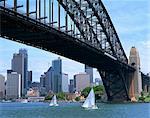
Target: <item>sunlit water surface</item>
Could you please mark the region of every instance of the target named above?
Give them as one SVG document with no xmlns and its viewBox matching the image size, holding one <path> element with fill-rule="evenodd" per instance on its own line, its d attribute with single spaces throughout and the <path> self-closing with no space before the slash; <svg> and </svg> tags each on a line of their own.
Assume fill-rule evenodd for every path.
<svg viewBox="0 0 150 118">
<path fill-rule="evenodd" d="M 57 107 L 49 107 L 49 104 L 47 103 L 29 103 L 25 104 L 21 103 L 0 103 L 0 118 L 150 118 L 150 103 L 146 103 L 128 104 L 107 104 L 101 103 L 97 104 L 99 108 L 100 109 L 94 110 L 86 110 L 82 108 L 81 107 L 82 104 L 80 103 L 58 103 L 61 104 Z"/>
</svg>

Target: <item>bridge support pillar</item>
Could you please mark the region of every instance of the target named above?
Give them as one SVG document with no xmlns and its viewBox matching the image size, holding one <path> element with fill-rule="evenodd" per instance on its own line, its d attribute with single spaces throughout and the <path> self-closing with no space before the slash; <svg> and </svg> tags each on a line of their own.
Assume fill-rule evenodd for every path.
<svg viewBox="0 0 150 118">
<path fill-rule="evenodd" d="M 132 47 L 130 53 L 129 60 L 129 64 L 135 68 L 137 70 L 131 74 L 130 77 L 131 78 L 130 81 L 131 79 L 130 86 L 130 97 L 132 98 L 131 101 L 133 98 L 133 101 L 136 101 L 141 94 L 142 90 L 142 81 L 140 69 L 140 59 L 139 54 L 136 48 L 134 47 Z"/>
<path fill-rule="evenodd" d="M 137 101 L 135 97 L 135 93 L 134 90 L 135 92 L 134 87 L 134 73 L 135 72 L 129 74 L 129 96 L 132 102 L 136 102 Z"/>
<path fill-rule="evenodd" d="M 130 100 L 129 95 L 128 82 L 129 84 L 126 72 L 122 70 L 116 69 L 118 70 L 104 71 L 99 70 L 99 72 L 103 82 L 103 86 L 104 85 L 108 100 L 107 98 L 107 100 L 113 102 L 119 102 L 128 101 Z"/>
</svg>

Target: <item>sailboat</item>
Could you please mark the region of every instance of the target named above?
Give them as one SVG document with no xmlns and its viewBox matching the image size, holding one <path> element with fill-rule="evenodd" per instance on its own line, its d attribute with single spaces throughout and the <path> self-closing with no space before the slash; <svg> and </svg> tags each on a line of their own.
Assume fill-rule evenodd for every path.
<svg viewBox="0 0 150 118">
<path fill-rule="evenodd" d="M 88 109 L 98 109 L 98 108 L 95 104 L 95 96 L 93 88 L 92 88 L 89 94 L 88 95 L 88 96 L 82 106 L 83 108 Z"/>
<path fill-rule="evenodd" d="M 54 95 L 49 105 L 50 106 L 59 106 L 57 103 L 56 95 Z"/>
<path fill-rule="evenodd" d="M 20 102 L 24 104 L 28 103 L 28 100 L 27 99 L 24 99 Z"/>
</svg>

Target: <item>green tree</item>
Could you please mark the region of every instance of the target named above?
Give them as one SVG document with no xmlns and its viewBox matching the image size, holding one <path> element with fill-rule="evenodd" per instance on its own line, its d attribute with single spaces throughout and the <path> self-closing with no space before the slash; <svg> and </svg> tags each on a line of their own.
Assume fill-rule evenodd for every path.
<svg viewBox="0 0 150 118">
<path fill-rule="evenodd" d="M 58 101 L 59 100 L 65 100 L 66 98 L 66 97 L 65 93 L 61 92 L 57 94 Z"/>
<path fill-rule="evenodd" d="M 96 86 L 93 88 L 95 93 L 95 98 L 97 99 L 101 99 L 101 96 L 104 95 L 104 86 L 100 85 L 98 86 Z"/>
<path fill-rule="evenodd" d="M 45 100 L 51 100 L 52 99 L 52 95 L 47 95 L 45 98 Z"/>
<path fill-rule="evenodd" d="M 91 87 L 86 87 L 85 90 L 84 88 L 82 92 L 81 90 L 81 95 L 85 97 L 87 97 L 91 89 Z"/>
<path fill-rule="evenodd" d="M 104 95 L 104 86 L 100 85 L 98 86 L 93 87 L 95 94 L 95 98 L 97 99 L 101 99 L 101 96 Z M 81 93 L 82 96 L 87 97 L 91 89 L 91 87 L 86 87 Z"/>
<path fill-rule="evenodd" d="M 76 97 L 75 99 L 76 101 L 80 101 L 80 97 Z"/>
</svg>

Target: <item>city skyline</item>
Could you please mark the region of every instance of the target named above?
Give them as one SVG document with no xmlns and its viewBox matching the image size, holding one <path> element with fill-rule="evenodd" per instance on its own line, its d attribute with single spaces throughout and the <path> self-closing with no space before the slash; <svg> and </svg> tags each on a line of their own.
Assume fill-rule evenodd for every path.
<svg viewBox="0 0 150 118">
<path fill-rule="evenodd" d="M 146 56 L 150 54 L 150 42 L 150 37 L 149 28 L 150 30 L 148 19 L 150 18 L 150 14 L 148 13 L 149 9 L 148 7 L 149 3 L 148 0 L 144 0 L 142 3 L 142 0 L 135 0 L 137 1 L 136 5 L 135 3 L 128 0 L 119 2 L 118 0 L 113 1 L 103 0 L 103 1 L 115 27 L 119 36 L 127 56 L 129 58 L 130 47 L 134 46 L 139 50 L 141 61 L 141 71 L 147 74 L 150 70 L 150 57 Z M 0 67 L 1 65 L 0 74 L 6 75 L 6 70 L 11 68 L 11 60 L 13 53 L 17 53 L 20 48 L 25 48 L 28 50 L 29 62 L 29 70 L 33 70 L 33 81 L 39 81 L 40 75 L 44 72 L 52 65 L 51 61 L 59 57 L 58 56 L 58 55 L 35 48 L 21 44 L 4 39 L 0 38 Z M 76 74 L 80 72 L 84 72 L 84 65 L 77 62 L 73 61 L 70 60 L 60 56 L 62 59 L 63 65 L 63 72 L 68 74 L 69 75 L 69 79 L 72 79 L 74 74 Z M 95 78 L 99 77 L 99 74 L 94 71 L 94 78 Z M 122 9 L 124 8 L 129 8 L 127 9 Z M 139 17 L 139 13 L 140 15 L 142 17 Z M 6 47 L 9 45 L 9 48 Z M 144 8 L 142 7 L 145 6 Z"/>
</svg>

